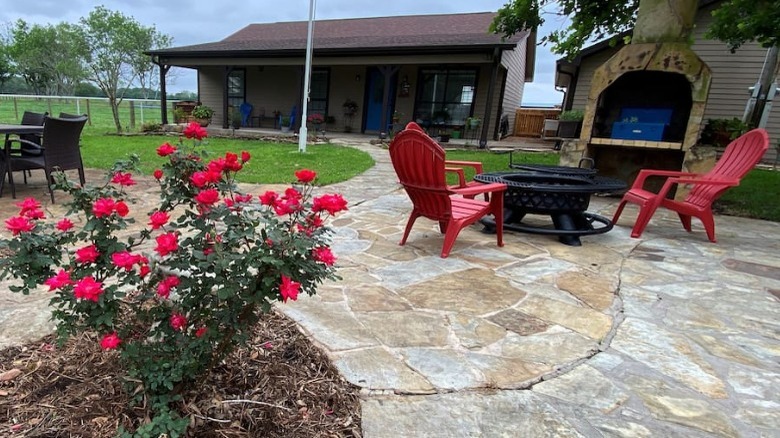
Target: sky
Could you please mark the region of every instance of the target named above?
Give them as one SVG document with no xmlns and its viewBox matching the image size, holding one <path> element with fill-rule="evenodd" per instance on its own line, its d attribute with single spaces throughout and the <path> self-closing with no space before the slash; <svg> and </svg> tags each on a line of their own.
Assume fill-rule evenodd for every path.
<svg viewBox="0 0 780 438">
<path fill-rule="evenodd" d="M 173 37 L 175 46 L 197 44 L 218 41 L 251 23 L 264 23 L 308 20 L 309 4 L 308 0 L 268 1 L 237 1 L 227 2 L 216 0 L 130 0 L 118 1 L 64 0 L 37 0 L 30 3 L 12 0 L 0 0 L 0 24 L 12 23 L 19 19 L 38 24 L 76 23 L 101 3 L 110 10 L 119 11 L 146 26 L 153 26 L 158 30 Z M 496 11 L 505 4 L 507 0 L 398 0 L 392 1 L 318 0 L 315 19 L 336 19 L 425 14 L 436 14 Z M 555 56 L 544 46 L 538 46 L 534 81 L 525 85 L 522 104 L 560 104 L 564 94 L 554 89 Z M 192 70 L 179 69 L 169 78 L 168 87 L 169 93 L 184 90 L 197 91 L 197 80 Z M 560 26 L 562 22 L 549 19 L 540 30 L 540 34 Z"/>
</svg>

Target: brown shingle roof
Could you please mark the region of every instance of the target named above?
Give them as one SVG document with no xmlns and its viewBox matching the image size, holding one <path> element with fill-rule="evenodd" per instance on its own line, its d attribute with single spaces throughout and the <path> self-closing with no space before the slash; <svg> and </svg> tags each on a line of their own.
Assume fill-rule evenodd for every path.
<svg viewBox="0 0 780 438">
<path fill-rule="evenodd" d="M 500 35 L 488 33 L 488 28 L 496 14 L 491 12 L 480 13 L 437 15 L 424 15 L 314 21 L 313 48 L 319 51 L 342 51 L 376 49 L 395 49 L 429 47 L 472 47 L 504 45 L 509 46 L 516 44 L 525 34 L 517 35 L 507 41 L 502 41 Z M 256 52 L 267 51 L 276 52 L 304 50 L 306 45 L 307 21 L 251 24 L 219 42 L 157 50 L 150 53 L 170 55 L 198 54 L 222 52 Z"/>
</svg>

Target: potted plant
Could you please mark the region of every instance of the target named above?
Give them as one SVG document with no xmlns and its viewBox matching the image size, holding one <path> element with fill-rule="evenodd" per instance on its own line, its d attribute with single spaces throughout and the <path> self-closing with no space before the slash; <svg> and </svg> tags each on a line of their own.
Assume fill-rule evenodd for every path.
<svg viewBox="0 0 780 438">
<path fill-rule="evenodd" d="M 720 147 L 726 147 L 730 142 L 746 132 L 749 127 L 740 119 L 735 117 L 731 119 L 709 119 L 703 129 L 700 138 L 700 143 Z"/>
<path fill-rule="evenodd" d="M 584 112 L 581 110 L 568 110 L 562 112 L 559 117 L 557 136 L 563 138 L 575 138 L 579 136 L 584 116 Z"/>
<path fill-rule="evenodd" d="M 238 129 L 241 127 L 242 121 L 242 116 L 240 112 L 238 111 L 233 111 L 231 114 L 231 125 L 233 129 Z"/>
<path fill-rule="evenodd" d="M 313 125 L 315 130 L 315 133 L 320 131 L 321 130 L 321 126 L 325 121 L 325 117 L 320 113 L 313 113 L 307 117 L 307 121 Z"/>
<path fill-rule="evenodd" d="M 478 128 L 481 124 L 481 119 L 476 117 L 468 117 L 465 122 L 466 126 L 469 128 L 473 129 Z"/>
<path fill-rule="evenodd" d="M 281 125 L 281 132 L 286 133 L 290 132 L 290 117 L 288 116 L 281 116 L 280 127 Z"/>
<path fill-rule="evenodd" d="M 213 109 L 205 105 L 198 105 L 192 110 L 191 116 L 203 127 L 208 126 L 214 113 Z"/>
<path fill-rule="evenodd" d="M 358 104 L 354 101 L 348 98 L 343 104 L 342 106 L 343 108 L 343 112 L 345 116 L 352 116 L 356 113 L 358 108 Z"/>
</svg>

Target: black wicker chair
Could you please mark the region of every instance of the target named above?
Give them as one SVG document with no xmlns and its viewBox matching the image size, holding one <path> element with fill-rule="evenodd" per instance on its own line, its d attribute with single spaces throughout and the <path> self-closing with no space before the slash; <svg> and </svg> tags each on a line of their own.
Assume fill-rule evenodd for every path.
<svg viewBox="0 0 780 438">
<path fill-rule="evenodd" d="M 52 203 L 56 202 L 50 186 L 53 182 L 52 173 L 57 170 L 78 170 L 81 185 L 85 184 L 85 178 L 83 164 L 79 146 L 80 136 L 87 119 L 84 115 L 77 118 L 57 118 L 49 117 L 45 118 L 41 147 L 42 153 L 37 156 L 25 156 L 12 154 L 6 157 L 4 168 L 8 176 L 8 181 L 11 187 L 12 197 L 15 198 L 15 187 L 13 179 L 13 172 L 30 170 L 43 169 L 48 183 Z M 0 196 L 2 196 L 5 177 L 0 182 Z M 28 141 L 19 138 L 18 142 L 30 145 Z"/>
</svg>

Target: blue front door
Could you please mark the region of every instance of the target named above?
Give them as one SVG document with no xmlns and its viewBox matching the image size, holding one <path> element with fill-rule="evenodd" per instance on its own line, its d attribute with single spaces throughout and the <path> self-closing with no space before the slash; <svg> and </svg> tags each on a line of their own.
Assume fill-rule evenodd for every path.
<svg viewBox="0 0 780 438">
<path fill-rule="evenodd" d="M 388 132 L 388 127 L 381 128 L 382 107 L 385 82 L 385 77 L 377 68 L 371 67 L 367 73 L 367 83 L 365 104 L 366 112 L 364 120 L 364 132 Z M 388 125 L 391 122 L 395 97 L 396 79 L 397 75 L 390 76 L 390 86 L 386 116 Z"/>
</svg>

